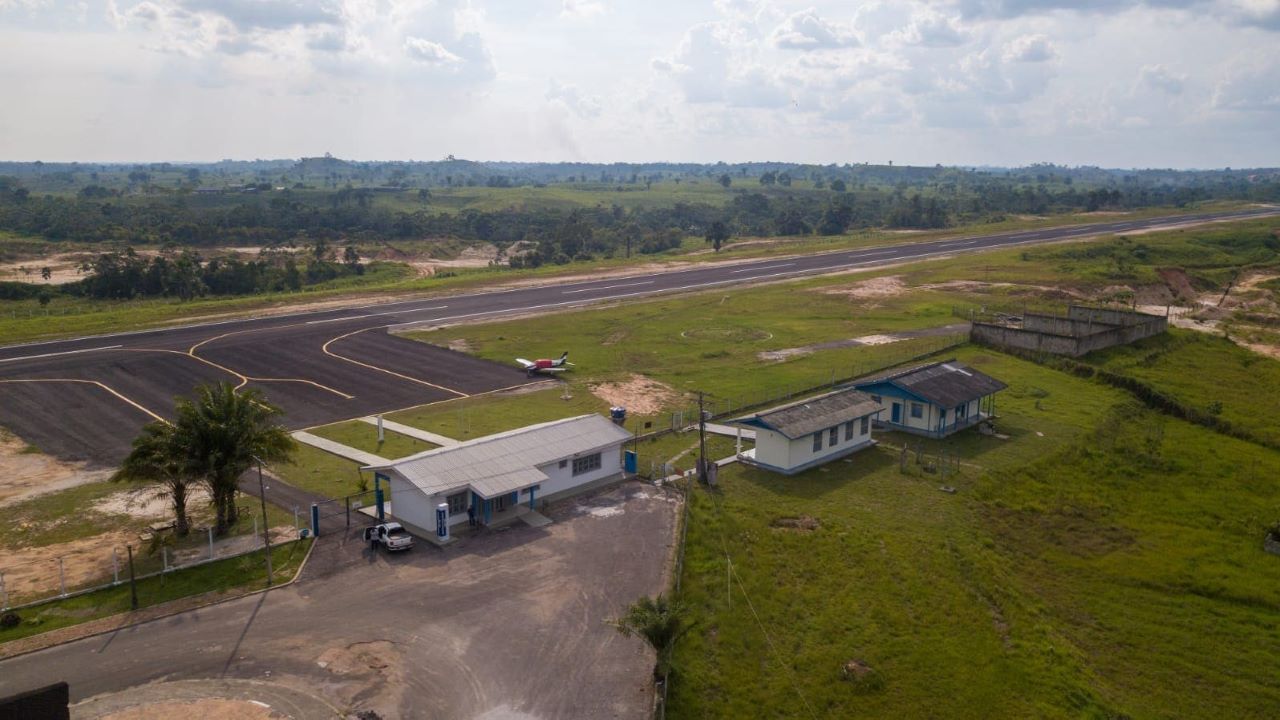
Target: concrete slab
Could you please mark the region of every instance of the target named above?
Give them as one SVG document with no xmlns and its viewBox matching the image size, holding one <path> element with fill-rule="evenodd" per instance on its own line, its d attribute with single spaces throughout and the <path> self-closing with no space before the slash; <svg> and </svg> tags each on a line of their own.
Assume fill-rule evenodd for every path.
<svg viewBox="0 0 1280 720">
<path fill-rule="evenodd" d="M 379 465 L 386 464 L 392 461 L 376 455 L 359 450 L 325 438 L 320 437 L 304 431 L 297 431 L 291 434 L 294 439 L 308 445 L 357 462 L 363 465 Z"/>
<path fill-rule="evenodd" d="M 445 447 L 460 444 L 457 440 L 423 430 L 407 425 L 384 419 L 383 424 L 384 429 L 421 440 Z M 376 416 L 361 417 L 361 421 L 376 426 L 377 422 Z"/>
<path fill-rule="evenodd" d="M 743 439 L 755 440 L 756 434 L 754 430 L 741 429 L 741 430 L 735 426 L 724 425 L 713 423 L 707 423 L 706 428 L 707 432 L 714 434 L 732 437 L 737 437 L 739 430 Z"/>
<path fill-rule="evenodd" d="M 534 510 L 530 510 L 520 516 L 520 519 L 529 526 L 535 528 L 543 527 L 552 523 L 552 520 L 544 515 Z"/>
</svg>

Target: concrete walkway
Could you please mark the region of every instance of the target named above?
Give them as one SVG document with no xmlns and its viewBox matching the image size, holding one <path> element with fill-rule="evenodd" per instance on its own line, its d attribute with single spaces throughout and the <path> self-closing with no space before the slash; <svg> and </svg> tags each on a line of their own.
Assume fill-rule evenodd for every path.
<svg viewBox="0 0 1280 720">
<path fill-rule="evenodd" d="M 421 440 L 445 447 L 460 444 L 457 440 L 399 423 L 384 419 L 383 424 L 384 429 Z M 377 422 L 376 416 L 361 417 L 361 421 L 376 426 Z"/>
<path fill-rule="evenodd" d="M 740 430 L 738 427 L 712 423 L 707 423 L 706 428 L 707 432 L 714 434 L 727 436 L 736 438 L 739 431 L 741 431 L 741 435 L 743 439 L 755 440 L 757 433 L 753 430 L 749 430 L 744 428 Z"/>
<path fill-rule="evenodd" d="M 376 455 L 359 450 L 325 438 L 320 437 L 304 431 L 295 431 L 291 436 L 297 441 L 357 462 L 363 465 L 378 465 L 387 464 L 391 461 Z"/>
</svg>

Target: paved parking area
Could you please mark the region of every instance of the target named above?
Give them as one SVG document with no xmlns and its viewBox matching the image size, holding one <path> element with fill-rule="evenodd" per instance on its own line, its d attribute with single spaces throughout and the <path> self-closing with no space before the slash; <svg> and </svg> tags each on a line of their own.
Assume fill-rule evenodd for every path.
<svg viewBox="0 0 1280 720">
<path fill-rule="evenodd" d="M 349 713 L 372 709 L 385 718 L 647 718 L 650 711 L 652 657 L 640 640 L 624 638 L 604 622 L 637 597 L 662 591 L 673 535 L 676 500 L 645 484 L 629 482 L 608 490 L 559 503 L 547 512 L 555 523 L 538 530 L 521 525 L 469 538 L 441 551 L 423 542 L 411 552 L 395 556 L 371 552 L 356 538 L 322 537 L 298 584 L 285 588 L 0 662 L 0 692 L 16 691 L 60 679 L 69 681 L 74 702 L 95 698 L 82 707 L 118 706 L 123 698 L 164 696 L 156 684 L 182 680 L 187 694 L 195 681 L 253 681 L 265 687 L 263 698 L 301 692 Z"/>
</svg>

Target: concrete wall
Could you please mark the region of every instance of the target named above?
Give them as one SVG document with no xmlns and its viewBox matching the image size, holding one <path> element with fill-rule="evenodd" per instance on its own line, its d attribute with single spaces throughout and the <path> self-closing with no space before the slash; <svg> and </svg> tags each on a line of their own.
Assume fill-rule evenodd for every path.
<svg viewBox="0 0 1280 720">
<path fill-rule="evenodd" d="M 572 458 L 566 458 L 565 467 L 561 468 L 558 461 L 537 468 L 550 478 L 541 483 L 535 499 L 566 491 L 622 472 L 621 442 L 601 450 L 601 468 L 575 477 L 572 473 Z M 527 502 L 528 497 L 527 493 L 522 492 L 520 498 L 521 502 Z"/>
<path fill-rule="evenodd" d="M 434 534 L 435 526 L 435 509 L 437 504 L 444 501 L 443 496 L 435 495 L 428 496 L 415 486 L 393 475 L 390 477 L 392 513 L 396 519 L 418 531 Z M 457 515 L 450 518 L 450 525 L 457 524 Z M 463 513 L 460 521 L 465 522 L 467 518 Z"/>
<path fill-rule="evenodd" d="M 1066 317 L 1029 313 L 1023 316 L 1021 327 L 1008 327 L 1003 325 L 979 322 L 972 323 L 970 340 L 994 346 L 1077 357 L 1096 350 L 1133 342 L 1165 332 L 1167 328 L 1167 318 L 1124 310 L 1071 305 Z"/>
</svg>

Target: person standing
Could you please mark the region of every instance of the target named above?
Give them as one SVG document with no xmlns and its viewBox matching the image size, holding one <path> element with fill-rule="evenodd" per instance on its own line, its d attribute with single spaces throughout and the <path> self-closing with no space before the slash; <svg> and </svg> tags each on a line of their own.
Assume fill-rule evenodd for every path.
<svg viewBox="0 0 1280 720">
<path fill-rule="evenodd" d="M 474 503 L 468 506 L 467 510 L 469 525 L 471 527 L 476 527 L 476 513 Z"/>
</svg>

